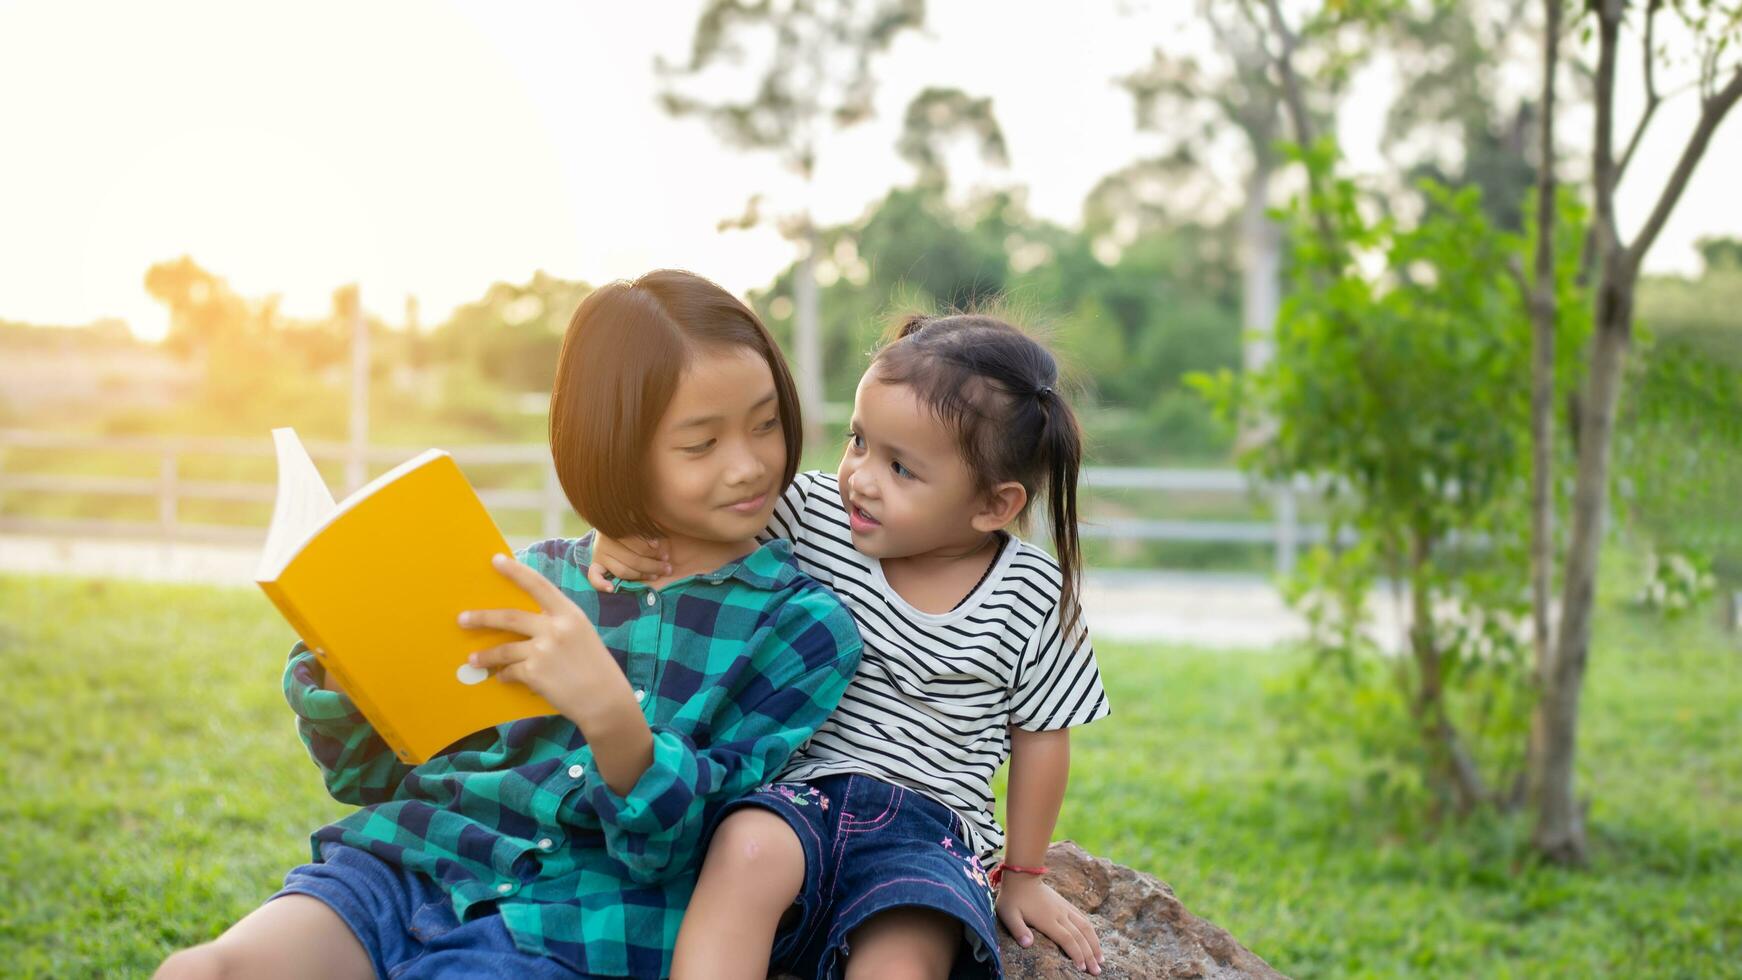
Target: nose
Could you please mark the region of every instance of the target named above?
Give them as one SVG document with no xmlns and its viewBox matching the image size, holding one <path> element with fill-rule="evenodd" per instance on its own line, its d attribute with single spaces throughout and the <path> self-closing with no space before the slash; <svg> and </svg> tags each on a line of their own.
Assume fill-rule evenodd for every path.
<svg viewBox="0 0 1742 980">
<path fill-rule="evenodd" d="M 736 447 L 726 467 L 723 476 L 729 486 L 740 486 L 754 484 L 764 479 L 769 468 L 750 446 L 740 443 Z"/>
<path fill-rule="evenodd" d="M 847 482 L 849 492 L 856 496 L 868 499 L 876 499 L 879 495 L 879 490 L 873 476 L 868 472 L 869 468 L 860 466 L 856 466 L 849 471 Z"/>
</svg>

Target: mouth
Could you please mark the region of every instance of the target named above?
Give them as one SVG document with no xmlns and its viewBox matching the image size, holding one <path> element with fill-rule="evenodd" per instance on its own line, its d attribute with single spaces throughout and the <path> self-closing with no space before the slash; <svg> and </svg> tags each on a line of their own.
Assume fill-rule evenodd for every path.
<svg viewBox="0 0 1742 980">
<path fill-rule="evenodd" d="M 767 494 L 765 490 L 763 493 L 726 505 L 724 508 L 740 514 L 753 514 L 760 510 L 764 505 L 767 499 Z"/>
<path fill-rule="evenodd" d="M 851 529 L 855 532 L 868 532 L 881 526 L 880 522 L 874 518 L 862 508 L 848 501 L 847 505 Z"/>
</svg>

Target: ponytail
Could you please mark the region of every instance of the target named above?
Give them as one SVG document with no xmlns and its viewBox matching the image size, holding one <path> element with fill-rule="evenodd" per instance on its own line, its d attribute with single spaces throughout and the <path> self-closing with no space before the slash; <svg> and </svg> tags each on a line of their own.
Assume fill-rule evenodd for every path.
<svg viewBox="0 0 1742 980">
<path fill-rule="evenodd" d="M 1074 412 L 1050 385 L 1044 385 L 1037 396 L 1046 419 L 1042 430 L 1043 434 L 1037 455 L 1045 458 L 1048 514 L 1052 539 L 1061 574 L 1061 629 L 1067 640 L 1081 619 L 1080 591 L 1081 555 L 1078 527 L 1078 481 L 1082 458 L 1082 434 Z"/>
</svg>

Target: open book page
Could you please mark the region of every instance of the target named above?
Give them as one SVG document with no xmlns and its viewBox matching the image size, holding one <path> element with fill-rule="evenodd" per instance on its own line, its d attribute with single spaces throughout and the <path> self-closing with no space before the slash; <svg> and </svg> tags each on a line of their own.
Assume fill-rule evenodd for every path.
<svg viewBox="0 0 1742 980">
<path fill-rule="evenodd" d="M 257 581 L 273 580 L 305 542 L 336 513 L 338 507 L 308 452 L 292 427 L 272 429 L 278 472 L 276 499 L 267 538 L 255 576 Z"/>
<path fill-rule="evenodd" d="M 256 570 L 256 581 L 270 581 L 276 578 L 316 535 L 341 515 L 407 474 L 435 460 L 450 456 L 445 450 L 430 449 L 381 474 L 336 504 L 302 442 L 292 428 L 273 429 L 279 469 L 278 496 L 261 561 Z"/>
</svg>

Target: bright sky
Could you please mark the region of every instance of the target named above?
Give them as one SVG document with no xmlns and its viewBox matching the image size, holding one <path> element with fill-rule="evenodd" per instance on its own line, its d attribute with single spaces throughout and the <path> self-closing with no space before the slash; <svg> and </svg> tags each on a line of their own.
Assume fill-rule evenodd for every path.
<svg viewBox="0 0 1742 980">
<path fill-rule="evenodd" d="M 143 336 L 161 336 L 167 317 L 141 285 L 148 265 L 186 253 L 249 297 L 278 293 L 291 316 L 321 314 L 335 285 L 360 280 L 366 307 L 398 323 L 408 293 L 418 296 L 425 324 L 437 322 L 497 280 L 525 281 L 535 269 L 595 283 L 661 266 L 688 267 L 739 291 L 766 284 L 792 255 L 772 229 L 721 233 L 715 227 L 759 191 L 790 202 L 795 189 L 770 156 L 727 150 L 700 121 L 667 118 L 657 107 L 653 57 L 685 54 L 699 1 L 624 4 L 597 2 L 210 2 L 94 3 L 77 0 L 0 0 L 0 319 L 69 324 L 118 315 Z M 905 38 L 879 62 L 879 118 L 825 144 L 812 201 L 820 221 L 844 221 L 912 174 L 892 149 L 904 106 L 923 86 L 944 85 L 991 97 L 1011 148 L 1011 180 L 1028 186 L 1032 210 L 1074 225 L 1084 196 L 1100 177 L 1139 157 L 1149 139 L 1134 132 L 1129 99 L 1111 80 L 1145 63 L 1154 44 L 1203 43 L 1181 0 L 1132 14 L 1125 3 L 994 4 L 932 0 L 924 34 Z M 1647 263 L 1648 271 L 1695 271 L 1694 239 L 1742 232 L 1736 173 L 1742 173 L 1742 112 L 1719 135 Z M 1625 234 L 1643 218 L 1647 189 L 1661 182 L 1697 109 L 1689 95 L 1665 105 L 1620 202 Z M 1378 83 L 1346 105 L 1341 130 L 1356 165 L 1380 165 L 1372 146 L 1385 97 Z"/>
</svg>

